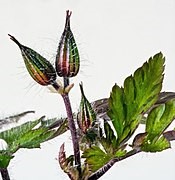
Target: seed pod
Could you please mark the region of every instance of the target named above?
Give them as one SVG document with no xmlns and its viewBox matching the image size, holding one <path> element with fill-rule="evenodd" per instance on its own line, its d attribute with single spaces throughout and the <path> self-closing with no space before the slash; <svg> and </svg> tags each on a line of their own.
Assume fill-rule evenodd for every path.
<svg viewBox="0 0 175 180">
<path fill-rule="evenodd" d="M 93 123 L 96 119 L 96 115 L 91 105 L 85 96 L 83 89 L 83 85 L 81 84 L 80 83 L 81 97 L 82 95 L 81 100 L 80 107 L 77 119 L 79 128 L 81 129 L 83 133 L 86 133 L 89 128 L 91 128 Z"/>
<path fill-rule="evenodd" d="M 26 67 L 29 73 L 34 80 L 41 85 L 45 86 L 50 85 L 52 85 L 56 86 L 56 72 L 54 68 L 51 63 L 35 51 L 30 48 L 23 45 L 18 42 L 15 37 L 14 37 L 9 34 L 11 40 L 15 42 L 19 47 L 21 51 Z"/>
<path fill-rule="evenodd" d="M 67 11 L 65 27 L 62 35 L 59 44 L 57 52 L 56 59 L 55 63 L 56 69 L 58 76 L 63 77 L 71 77 L 76 76 L 79 71 L 80 61 L 78 49 L 72 32 L 70 28 L 70 20 L 71 12 Z"/>
</svg>

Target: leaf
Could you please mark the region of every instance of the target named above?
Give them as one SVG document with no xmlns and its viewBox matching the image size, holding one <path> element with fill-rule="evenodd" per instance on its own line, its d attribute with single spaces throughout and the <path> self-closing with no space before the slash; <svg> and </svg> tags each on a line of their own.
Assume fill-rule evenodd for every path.
<svg viewBox="0 0 175 180">
<path fill-rule="evenodd" d="M 46 141 L 54 137 L 53 135 L 55 132 L 55 130 L 50 130 L 47 128 L 41 126 L 37 128 L 35 127 L 40 123 L 41 117 L 40 119 L 33 121 L 28 122 L 21 125 L 2 132 L 0 132 L 0 138 L 6 141 L 7 145 L 8 145 L 6 150 L 0 151 L 0 167 L 7 166 L 9 166 L 8 165 L 10 161 L 14 156 L 13 154 L 20 148 L 39 148 L 41 143 Z"/>
<path fill-rule="evenodd" d="M 10 162 L 10 161 L 14 156 L 11 155 L 6 153 L 6 151 L 0 151 L 0 168 L 7 168 Z"/>
<path fill-rule="evenodd" d="M 145 151 L 155 152 L 156 151 L 161 151 L 170 147 L 170 143 L 163 133 L 172 122 L 174 120 L 175 116 L 175 99 L 171 99 L 171 100 L 166 103 L 167 104 L 162 104 L 155 108 L 149 113 L 146 123 L 146 128 L 147 136 L 142 146 L 142 149 Z"/>
<path fill-rule="evenodd" d="M 126 155 L 127 151 L 122 149 L 119 149 L 119 150 L 115 152 L 115 157 L 121 157 Z"/>
<path fill-rule="evenodd" d="M 160 91 L 162 87 L 163 76 L 164 66 L 164 58 L 162 53 L 157 53 L 154 57 L 149 59 L 148 62 L 145 62 L 142 67 L 136 70 L 133 76 L 129 76 L 124 82 L 124 87 L 119 87 L 118 85 L 114 85 L 109 99 L 109 108 L 108 115 L 112 121 L 112 122 L 117 133 L 118 139 L 117 138 L 118 144 L 125 140 L 126 141 L 133 133 L 137 127 L 139 123 L 142 118 L 141 113 L 145 112 L 157 101 Z"/>
<path fill-rule="evenodd" d="M 53 128 L 57 127 L 57 128 L 52 138 L 56 137 L 64 133 L 69 129 L 68 124 L 67 118 L 63 119 L 62 119 L 55 121 L 52 125 L 51 123 L 48 127 L 49 129 L 53 129 Z"/>
<path fill-rule="evenodd" d="M 19 122 L 20 119 L 25 116 L 29 114 L 30 113 L 35 113 L 35 111 L 27 111 L 17 114 L 6 117 L 2 119 L 0 119 L 0 128 L 4 127 L 4 125 L 8 125 L 14 123 L 15 122 Z"/>
<path fill-rule="evenodd" d="M 148 140 L 142 147 L 142 151 L 149 152 L 159 152 L 164 150 L 168 148 L 170 148 L 170 143 L 163 135 L 162 137 L 155 141 L 152 141 L 152 142 Z"/>
<path fill-rule="evenodd" d="M 19 148 L 40 148 L 40 144 L 43 142 L 47 141 L 48 140 L 52 137 L 55 132 L 56 131 L 49 131 L 45 128 L 37 128 L 39 129 L 35 129 L 27 133 L 22 137 L 18 140 L 17 139 L 16 143 L 19 144 Z"/>
<path fill-rule="evenodd" d="M 87 149 L 83 152 L 82 158 L 86 158 L 85 162 L 88 164 L 89 168 L 92 172 L 94 172 L 100 168 L 108 162 L 111 158 L 112 157 L 108 154 L 107 154 L 103 151 L 97 146 L 92 146 L 91 148 Z"/>
<path fill-rule="evenodd" d="M 104 135 L 102 138 L 101 136 L 100 142 L 102 145 L 104 149 L 107 154 L 111 154 L 111 155 L 115 153 L 117 149 L 117 143 L 116 136 L 114 134 L 113 129 L 112 131 L 111 127 L 108 122 L 105 122 L 104 125 L 105 138 Z"/>
<path fill-rule="evenodd" d="M 59 154 L 58 158 L 60 166 L 64 172 L 68 175 L 71 180 L 79 180 L 79 174 L 77 168 L 73 166 L 74 156 L 72 156 L 72 155 L 67 158 L 66 157 L 65 151 L 64 148 L 64 143 L 63 143 L 60 148 Z"/>
<path fill-rule="evenodd" d="M 118 139 L 120 139 L 123 133 L 124 128 L 124 124 L 126 117 L 126 111 L 124 103 L 124 95 L 123 88 L 120 88 L 118 85 L 114 85 L 112 89 L 112 90 L 109 101 L 109 109 L 108 114 L 111 119 L 115 129 L 117 132 Z"/>
<path fill-rule="evenodd" d="M 4 139 L 7 143 L 9 145 L 15 143 L 13 142 L 19 139 L 19 137 L 20 137 L 24 135 L 24 134 L 28 132 L 38 124 L 39 124 L 40 120 L 39 118 L 39 120 L 31 121 L 25 123 L 21 125 L 10 129 L 2 132 L 0 132 L 0 139 Z"/>
<path fill-rule="evenodd" d="M 152 140 L 153 139 L 156 137 L 158 138 L 165 130 L 171 123 L 174 119 L 175 117 L 175 99 L 173 99 L 164 104 L 160 105 L 152 110 L 149 114 L 147 119 L 146 126 L 146 132 L 147 132 L 149 137 L 148 138 Z"/>
</svg>

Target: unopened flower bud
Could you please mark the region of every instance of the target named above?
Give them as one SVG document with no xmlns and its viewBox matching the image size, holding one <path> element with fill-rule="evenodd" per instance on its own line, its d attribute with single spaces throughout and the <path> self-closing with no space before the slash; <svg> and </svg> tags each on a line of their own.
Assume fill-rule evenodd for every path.
<svg viewBox="0 0 175 180">
<path fill-rule="evenodd" d="M 19 47 L 21 51 L 26 67 L 29 73 L 34 80 L 41 85 L 45 86 L 50 85 L 52 85 L 56 87 L 56 72 L 54 68 L 50 62 L 43 57 L 38 53 L 30 48 L 23 45 L 18 42 L 15 37 L 14 37 L 9 34 L 11 40 L 15 42 Z"/>
<path fill-rule="evenodd" d="M 77 119 L 79 128 L 83 131 L 82 132 L 86 133 L 89 128 L 91 128 L 93 123 L 96 119 L 96 115 L 91 105 L 85 96 L 83 89 L 83 85 L 81 84 L 80 83 L 81 96 L 81 100 L 80 107 Z"/>
<path fill-rule="evenodd" d="M 55 63 L 56 69 L 58 76 L 63 77 L 71 77 L 76 76 L 79 71 L 80 61 L 78 49 L 75 41 L 74 36 L 70 28 L 70 20 L 71 12 L 69 11 L 67 11 L 66 20 L 64 31 L 61 37 L 61 40 L 60 40 L 57 52 L 56 59 Z"/>
</svg>

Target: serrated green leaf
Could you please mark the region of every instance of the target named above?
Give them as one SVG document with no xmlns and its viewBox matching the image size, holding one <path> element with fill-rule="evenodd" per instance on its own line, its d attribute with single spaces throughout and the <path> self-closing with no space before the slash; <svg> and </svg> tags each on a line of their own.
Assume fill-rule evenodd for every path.
<svg viewBox="0 0 175 180">
<path fill-rule="evenodd" d="M 146 123 L 146 131 L 148 134 L 148 139 L 152 140 L 159 137 L 171 123 L 174 120 L 175 116 L 175 99 L 173 99 L 171 100 L 165 104 L 160 105 L 152 110 L 149 114 Z"/>
<path fill-rule="evenodd" d="M 40 121 L 40 118 L 39 120 L 31 121 L 25 123 L 21 125 L 10 129 L 2 132 L 0 132 L 0 139 L 4 139 L 7 143 L 8 145 L 12 144 L 15 140 L 20 139 L 18 138 L 24 135 L 24 134 L 28 132 L 37 125 Z"/>
<path fill-rule="evenodd" d="M 41 119 L 37 119 L 39 120 L 31 121 L 27 122 L 21 125 L 10 129 L 2 132 L 0 132 L 0 138 L 5 140 L 7 142 L 8 146 L 7 152 L 12 154 L 16 152 L 19 148 L 39 148 L 41 143 L 50 139 L 54 137 L 53 135 L 55 132 L 55 130 L 50 130 L 47 128 L 42 127 L 42 126 L 36 129 L 34 129 L 40 122 Z"/>
<path fill-rule="evenodd" d="M 15 142 L 20 145 L 18 146 L 21 148 L 40 148 L 40 144 L 46 141 L 52 137 L 55 132 L 56 131 L 49 131 L 45 128 L 37 128 L 39 129 L 35 129 L 27 133 L 17 141 Z"/>
<path fill-rule="evenodd" d="M 137 127 L 142 117 L 140 114 L 146 112 L 157 100 L 162 86 L 164 66 L 164 58 L 162 53 L 157 53 L 154 57 L 149 59 L 148 62 L 145 62 L 142 67 L 136 70 L 133 76 L 130 76 L 125 80 L 123 89 L 116 85 L 112 88 L 112 91 L 109 100 L 109 108 L 108 115 L 112 121 L 112 122 L 117 133 L 118 139 L 118 143 L 128 139 L 133 133 Z"/>
<path fill-rule="evenodd" d="M 167 104 L 162 104 L 153 109 L 152 110 L 149 114 L 147 118 L 146 125 L 146 130 L 147 136 L 143 143 L 142 148 L 144 151 L 148 151 L 152 152 L 161 151 L 170 147 L 170 143 L 163 135 L 163 133 L 172 122 L 174 120 L 175 116 L 175 99 L 171 99 L 171 100 L 166 103 Z"/>
<path fill-rule="evenodd" d="M 103 151 L 97 146 L 94 146 L 90 148 L 85 150 L 83 153 L 82 158 L 86 158 L 85 161 L 88 165 L 90 170 L 93 172 L 97 171 L 100 168 L 108 162 L 112 157 L 108 154 L 107 154 Z"/>
<path fill-rule="evenodd" d="M 114 85 L 112 89 L 112 91 L 109 100 L 109 108 L 108 115 L 111 119 L 115 129 L 117 132 L 118 139 L 120 139 L 123 133 L 125 118 L 126 120 L 126 111 L 124 101 L 124 96 L 123 89 L 118 86 L 119 85 Z"/>
</svg>

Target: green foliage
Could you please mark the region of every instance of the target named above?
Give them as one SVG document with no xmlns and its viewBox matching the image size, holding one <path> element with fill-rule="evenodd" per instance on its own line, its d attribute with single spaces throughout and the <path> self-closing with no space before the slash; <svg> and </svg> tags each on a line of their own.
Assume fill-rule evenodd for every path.
<svg viewBox="0 0 175 180">
<path fill-rule="evenodd" d="M 117 147 L 117 143 L 116 136 L 114 134 L 113 129 L 112 131 L 111 127 L 108 122 L 105 122 L 104 124 L 104 128 L 105 136 L 103 136 L 100 138 L 100 142 L 102 145 L 106 153 L 112 155 L 116 152 L 118 145 Z"/>
<path fill-rule="evenodd" d="M 142 147 L 142 151 L 151 152 L 159 152 L 164 150 L 168 148 L 170 148 L 170 143 L 165 137 L 161 136 L 159 139 L 151 141 L 152 140 L 146 140 L 146 141 Z"/>
<path fill-rule="evenodd" d="M 94 172 L 100 168 L 112 159 L 112 158 L 124 156 L 126 153 L 125 149 L 124 151 L 125 146 L 119 149 L 118 149 L 116 137 L 111 127 L 108 122 L 105 122 L 104 125 L 104 133 L 103 135 L 102 130 L 100 127 L 100 136 L 98 139 L 99 143 L 95 146 L 96 145 L 93 145 L 89 148 L 84 151 L 83 154 L 82 158 L 86 158 L 85 161 L 85 162 L 90 170 L 90 171 Z M 102 146 L 102 147 L 100 146 L 101 144 Z"/>
<path fill-rule="evenodd" d="M 0 132 L 0 139 L 2 139 L 6 141 L 7 145 L 8 145 L 6 150 L 1 150 L 0 153 L 0 168 L 6 168 L 8 165 L 10 161 L 14 156 L 14 153 L 20 148 L 40 148 L 40 144 L 61 134 L 60 132 L 62 132 L 60 129 L 62 124 L 55 130 L 51 130 L 47 127 L 46 127 L 41 123 L 40 125 L 42 118 L 39 119 L 34 121 L 30 121 L 23 124 L 2 132 Z"/>
<path fill-rule="evenodd" d="M 93 172 L 94 172 L 100 168 L 105 164 L 111 159 L 111 156 L 100 149 L 100 147 L 96 146 L 92 146 L 91 148 L 87 149 L 83 152 L 82 158 L 86 158 L 85 163 L 87 163 L 89 165 L 89 169 Z"/>
<path fill-rule="evenodd" d="M 9 154 L 5 151 L 1 151 L 0 154 L 0 168 L 5 168 L 9 165 L 10 161 L 14 156 L 10 154 Z"/>
<path fill-rule="evenodd" d="M 173 99 L 164 104 L 160 105 L 152 110 L 149 114 L 146 123 L 146 128 L 147 136 L 142 147 L 143 150 L 146 151 L 156 152 L 157 151 L 161 151 L 170 147 L 170 142 L 163 136 L 163 133 L 172 122 L 174 120 L 175 116 L 175 99 Z"/>
<path fill-rule="evenodd" d="M 118 145 L 123 142 L 129 139 L 137 127 L 139 122 L 142 118 L 141 114 L 145 112 L 157 101 L 160 91 L 162 87 L 163 76 L 164 66 L 164 58 L 162 53 L 157 53 L 154 57 L 149 59 L 148 62 L 145 62 L 142 67 L 136 70 L 133 76 L 129 76 L 124 82 L 124 87 L 119 87 L 118 85 L 114 85 L 109 99 L 109 108 L 108 115 L 112 121 L 114 127 L 117 133 L 118 138 L 117 139 Z"/>
</svg>

